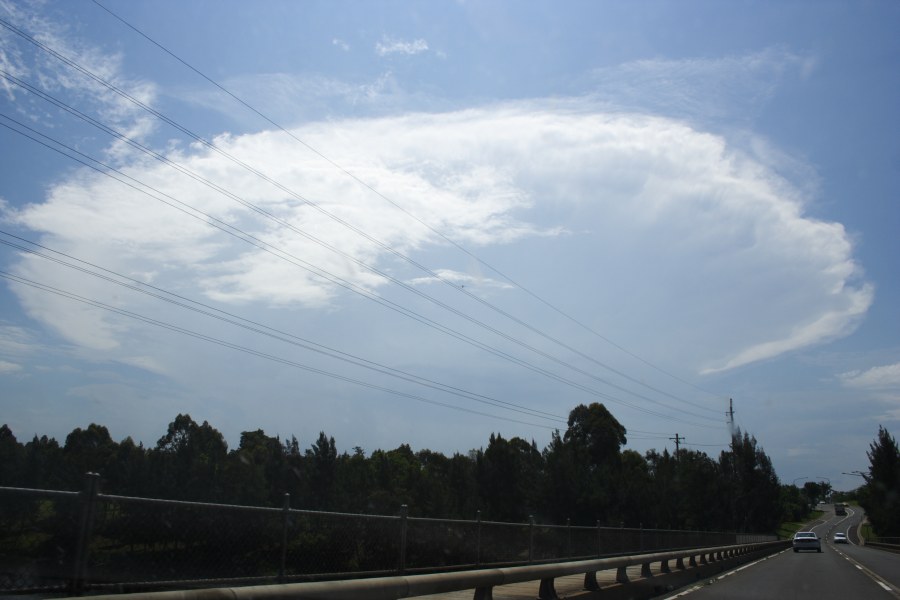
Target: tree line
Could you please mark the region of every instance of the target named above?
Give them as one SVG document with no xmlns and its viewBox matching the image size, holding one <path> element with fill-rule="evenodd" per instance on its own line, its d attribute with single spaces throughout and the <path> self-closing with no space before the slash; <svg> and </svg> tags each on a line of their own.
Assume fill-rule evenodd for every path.
<svg viewBox="0 0 900 600">
<path fill-rule="evenodd" d="M 229 449 L 223 435 L 206 421 L 199 424 L 186 414 L 179 414 L 151 449 L 129 438 L 115 443 L 105 426 L 94 424 L 73 430 L 62 445 L 53 438 L 35 436 L 29 443 L 20 443 L 7 425 L 0 426 L 0 486 L 80 490 L 86 471 L 101 474 L 101 491 L 111 494 L 248 505 L 281 507 L 288 492 L 292 508 L 354 513 L 395 514 L 406 504 L 411 516 L 472 520 L 479 511 L 484 520 L 524 522 L 533 516 L 538 522 L 637 527 L 755 532 L 773 532 L 783 520 L 798 520 L 810 512 L 810 497 L 794 486 L 781 485 L 770 460 L 752 435 L 736 431 L 731 444 L 715 458 L 691 449 L 638 452 L 626 448 L 626 430 L 601 403 L 574 407 L 563 432 L 555 431 L 545 449 L 521 438 L 491 434 L 485 447 L 449 456 L 426 449 L 415 451 L 406 443 L 392 450 L 338 452 L 334 438 L 322 432 L 312 444 L 302 449 L 297 438 L 283 439 L 266 435 L 262 430 L 242 432 L 237 448 Z"/>
<path fill-rule="evenodd" d="M 900 449 L 895 438 L 881 425 L 876 438 L 871 444 L 867 453 L 870 463 L 869 473 L 864 474 L 865 484 L 857 490 L 857 497 L 860 505 L 864 508 L 876 534 L 883 538 L 900 538 Z"/>
</svg>

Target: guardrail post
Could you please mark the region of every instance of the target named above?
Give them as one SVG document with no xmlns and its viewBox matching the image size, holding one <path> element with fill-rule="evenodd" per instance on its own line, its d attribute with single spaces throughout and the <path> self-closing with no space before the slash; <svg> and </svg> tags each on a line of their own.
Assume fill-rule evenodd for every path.
<svg viewBox="0 0 900 600">
<path fill-rule="evenodd" d="M 626 584 L 630 582 L 628 576 L 627 571 L 625 566 L 621 566 L 617 568 L 616 577 L 616 583 Z"/>
<path fill-rule="evenodd" d="M 642 563 L 641 568 L 641 577 L 648 578 L 652 577 L 651 567 L 650 563 Z"/>
<path fill-rule="evenodd" d="M 89 555 L 89 546 L 94 517 L 96 499 L 99 489 L 99 474 L 88 472 L 85 476 L 85 486 L 80 496 L 82 507 L 75 556 L 73 579 L 70 585 L 71 593 L 75 595 L 81 595 L 84 591 L 87 566 Z"/>
<path fill-rule="evenodd" d="M 492 587 L 483 587 L 475 589 L 474 600 L 492 600 Z"/>
<path fill-rule="evenodd" d="M 287 551 L 287 547 L 289 520 L 290 500 L 290 493 L 285 493 L 284 495 L 282 517 L 282 548 L 278 579 L 279 583 L 283 583 L 285 575 Z"/>
<path fill-rule="evenodd" d="M 590 571 L 585 573 L 584 582 L 583 586 L 585 590 L 590 591 L 599 591 L 600 587 L 598 582 L 596 578 L 596 571 Z"/>
<path fill-rule="evenodd" d="M 529 564 L 533 562 L 534 533 L 535 525 L 534 515 L 529 515 L 529 545 L 528 560 Z"/>
<path fill-rule="evenodd" d="M 400 507 L 400 553 L 399 574 L 405 574 L 407 546 L 408 511 L 408 505 L 405 504 Z"/>
<path fill-rule="evenodd" d="M 554 578 L 542 578 L 539 589 L 538 600 L 559 600 L 554 584 Z"/>
<path fill-rule="evenodd" d="M 482 524 L 481 515 L 481 511 L 477 509 L 476 516 L 477 525 L 476 538 L 476 566 L 480 566 L 481 562 L 481 528 Z"/>
</svg>

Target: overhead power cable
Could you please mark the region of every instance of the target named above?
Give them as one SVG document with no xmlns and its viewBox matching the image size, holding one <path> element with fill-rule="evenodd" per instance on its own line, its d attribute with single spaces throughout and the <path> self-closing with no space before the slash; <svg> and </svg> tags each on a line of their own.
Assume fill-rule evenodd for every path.
<svg viewBox="0 0 900 600">
<path fill-rule="evenodd" d="M 160 119 L 215 152 L 231 161 L 354 232 L 391 254 L 437 279 L 548 340 L 624 378 L 681 402 L 714 412 L 710 409 L 675 396 L 630 376 L 603 363 L 526 323 L 477 296 L 470 291 L 447 280 L 440 275 L 355 226 L 271 178 L 262 172 L 227 152 L 112 84 L 0 18 L 0 24 L 77 71 Z M 330 250 L 339 253 L 416 294 L 454 313 L 551 360 L 616 389 L 664 407 L 662 403 L 612 383 L 536 349 L 445 304 L 409 286 L 380 272 L 335 248 L 328 245 Z M 265 217 L 279 221 L 275 216 L 257 207 L 250 207 Z M 308 234 L 285 222 L 280 223 L 309 239 Z M 715 419 L 684 411 L 698 418 Z"/>
<path fill-rule="evenodd" d="M 274 362 L 355 385 L 391 394 L 396 396 L 472 414 L 530 426 L 548 429 L 557 429 L 549 425 L 526 422 L 470 409 L 456 405 L 442 402 L 353 378 L 256 350 L 207 335 L 116 307 L 4 271 L 0 271 L 0 277 L 56 295 L 177 333 Z"/>
<path fill-rule="evenodd" d="M 602 340 L 613 347 L 649 367 L 673 379 L 711 396 L 719 396 L 657 366 L 613 341 L 530 290 L 459 243 L 410 211 L 352 172 L 259 110 L 151 37 L 143 31 L 97 0 L 91 0 L 101 9 L 146 40 L 268 123 L 284 133 L 325 161 L 438 236 L 506 281 L 563 317 Z M 676 399 L 701 409 L 713 411 L 715 410 L 682 398 L 671 396 Z M 613 371 L 635 383 L 643 383 L 617 371 Z"/>
<path fill-rule="evenodd" d="M 472 338 L 423 316 L 314 266 L 291 254 L 283 251 L 213 216 L 198 210 L 152 187 L 138 181 L 119 170 L 62 143 L 0 112 L 1 117 L 30 132 L 26 133 L 4 123 L 0 123 L 4 127 L 102 174 L 206 224 L 312 273 L 331 283 L 345 288 L 450 336 L 551 379 L 600 398 L 629 407 L 634 410 L 698 427 L 716 428 L 658 412 L 620 399 L 565 378 Z M 50 142 L 59 145 L 55 148 Z"/>
<path fill-rule="evenodd" d="M 0 234 L 18 242 L 0 238 L 0 243 L 24 253 L 35 256 L 179 307 L 282 342 L 379 373 L 485 404 L 534 417 L 565 423 L 564 417 L 501 400 L 422 377 L 347 353 L 222 310 L 116 272 L 88 261 L 81 260 L 66 253 L 57 251 L 0 229 Z"/>
<path fill-rule="evenodd" d="M 557 358 L 508 334 L 430 296 L 380 270 L 365 263 L 285 221 L 211 182 L 200 175 L 144 146 L 136 141 L 12 75 L 4 70 L 0 69 L 0 74 L 10 82 L 34 94 L 57 107 L 62 109 L 156 159 L 248 208 L 294 231 L 305 238 L 341 255 L 368 270 L 423 298 L 428 300 L 456 315 L 530 351 L 617 390 L 647 401 L 667 409 L 673 408 L 654 399 L 630 390 Z M 712 421 L 717 419 L 682 409 L 675 409 L 691 416 Z M 32 128 L 20 123 L 18 124 L 36 133 Z M 180 204 L 195 210 L 182 202 L 175 200 Z M 107 165 L 103 166 L 108 169 L 113 169 Z M 207 217 L 212 218 L 209 214 L 203 213 Z M 19 122 L 7 117 L 10 121 Z"/>
</svg>

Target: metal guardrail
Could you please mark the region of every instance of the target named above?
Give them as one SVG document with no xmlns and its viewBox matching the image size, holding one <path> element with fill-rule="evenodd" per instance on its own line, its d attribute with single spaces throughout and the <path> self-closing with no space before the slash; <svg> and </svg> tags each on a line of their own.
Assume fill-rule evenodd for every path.
<svg viewBox="0 0 900 600">
<path fill-rule="evenodd" d="M 131 591 L 174 588 L 264 584 L 405 575 L 591 559 L 655 551 L 707 547 L 768 540 L 774 537 L 732 533 L 608 527 L 539 524 L 533 519 L 526 523 L 420 518 L 408 516 L 405 506 L 400 515 L 370 515 L 291 509 L 287 495 L 281 508 L 242 506 L 100 494 L 96 475 L 88 474 L 83 492 L 0 487 L 0 592 L 98 593 L 104 590 Z"/>
<path fill-rule="evenodd" d="M 367 600 L 371 599 L 390 600 L 475 589 L 474 600 L 490 600 L 494 587 L 515 583 L 540 581 L 538 600 L 558 599 L 553 580 L 563 576 L 584 574 L 585 590 L 598 591 L 596 572 L 616 569 L 618 583 L 629 583 L 625 568 L 642 564 L 642 576 L 650 577 L 650 564 L 660 562 L 663 572 L 672 572 L 667 563 L 674 560 L 676 569 L 683 570 L 686 557 L 691 567 L 726 560 L 733 557 L 772 552 L 790 545 L 790 540 L 685 550 L 560 563 L 435 574 L 400 576 L 358 580 L 319 582 L 248 587 L 128 594 L 128 600 L 287 600 L 318 599 Z M 121 600 L 121 596 L 96 596 L 92 600 Z"/>
<path fill-rule="evenodd" d="M 896 553 L 900 553 L 900 538 L 875 538 L 873 539 L 865 539 L 865 546 L 876 548 Z"/>
</svg>

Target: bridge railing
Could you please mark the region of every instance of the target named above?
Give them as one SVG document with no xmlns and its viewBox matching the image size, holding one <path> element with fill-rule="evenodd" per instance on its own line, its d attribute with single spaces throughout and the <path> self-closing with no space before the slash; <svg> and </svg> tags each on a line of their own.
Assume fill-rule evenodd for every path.
<svg viewBox="0 0 900 600">
<path fill-rule="evenodd" d="M 114 591 L 279 583 L 398 575 L 546 563 L 770 540 L 772 536 L 709 532 L 574 525 L 496 522 L 479 519 L 457 520 L 409 517 L 405 506 L 399 515 L 367 515 L 291 509 L 287 495 L 281 508 L 242 506 L 100 494 L 96 475 L 89 475 L 81 492 L 0 487 L 0 593 Z"/>
</svg>

